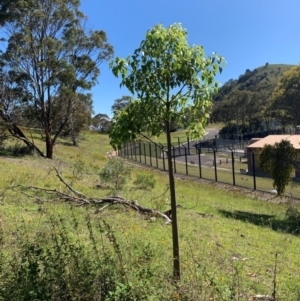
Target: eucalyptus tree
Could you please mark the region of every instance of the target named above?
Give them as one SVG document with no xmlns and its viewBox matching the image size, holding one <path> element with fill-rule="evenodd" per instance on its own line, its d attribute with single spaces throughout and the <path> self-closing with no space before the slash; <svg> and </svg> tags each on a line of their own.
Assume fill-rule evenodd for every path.
<svg viewBox="0 0 300 301">
<path fill-rule="evenodd" d="M 100 113 L 96 115 L 92 118 L 92 123 L 93 127 L 97 130 L 99 130 L 107 132 L 111 130 L 111 118 L 106 114 Z"/>
<path fill-rule="evenodd" d="M 175 185 L 172 165 L 170 124 L 181 119 L 183 113 L 189 108 L 190 116 L 189 136 L 196 137 L 204 133 L 204 127 L 209 116 L 212 94 L 218 89 L 218 84 L 214 82 L 214 77 L 221 69 L 223 58 L 216 54 L 212 57 L 206 57 L 202 46 L 195 45 L 190 46 L 187 41 L 187 31 L 179 24 L 174 24 L 167 28 L 159 24 L 147 31 L 146 36 L 134 53 L 126 58 L 115 58 L 110 65 L 115 76 L 121 76 L 121 85 L 126 86 L 137 99 L 129 103 L 127 107 L 114 117 L 112 130 L 110 136 L 113 148 L 120 148 L 123 142 L 136 139 L 141 135 L 150 139 L 146 133 L 153 135 L 158 135 L 165 131 L 167 142 L 167 152 L 171 203 L 173 250 L 173 275 L 175 279 L 180 279 L 180 264 Z"/>
<path fill-rule="evenodd" d="M 113 114 L 117 114 L 120 111 L 126 108 L 131 101 L 132 101 L 132 97 L 130 96 L 122 96 L 122 97 L 115 100 L 113 104 L 111 109 Z"/>
<path fill-rule="evenodd" d="M 80 0 L 42 0 L 36 1 L 17 1 L 22 4 L 20 9 L 14 7 L 14 14 L 19 17 L 10 19 L 3 27 L 7 36 L 7 48 L 1 57 L 2 64 L 9 72 L 14 71 L 17 79 L 22 77 L 22 89 L 24 97 L 21 104 L 34 112 L 32 117 L 42 130 L 45 138 L 47 158 L 53 158 L 53 148 L 59 136 L 70 121 L 70 117 L 75 115 L 76 109 L 80 110 L 87 98 L 78 96 L 83 95 L 95 85 L 100 72 L 99 67 L 100 63 L 111 58 L 113 51 L 112 47 L 107 41 L 106 33 L 102 30 L 88 31 L 86 27 L 86 16 L 79 10 Z M 0 103 L 0 117 L 14 123 L 16 122 L 11 119 L 10 112 L 4 110 Z M 18 131 L 12 132 L 16 137 L 29 142 L 24 133 L 20 136 L 21 129 L 15 124 Z"/>
<path fill-rule="evenodd" d="M 17 0 L 0 0 L 0 25 L 2 26 L 7 22 L 16 17 L 15 12 L 14 12 L 16 8 L 20 9 L 23 6 L 21 1 Z M 25 1 L 27 0 L 23 0 Z"/>
</svg>

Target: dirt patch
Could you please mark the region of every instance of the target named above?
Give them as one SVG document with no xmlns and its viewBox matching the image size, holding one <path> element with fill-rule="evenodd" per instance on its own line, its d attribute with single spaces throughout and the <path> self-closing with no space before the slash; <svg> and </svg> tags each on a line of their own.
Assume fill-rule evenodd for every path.
<svg viewBox="0 0 300 301">
<path fill-rule="evenodd" d="M 110 151 L 106 153 L 106 157 L 109 158 L 111 158 L 117 156 L 117 152 L 113 150 L 110 150 Z"/>
</svg>

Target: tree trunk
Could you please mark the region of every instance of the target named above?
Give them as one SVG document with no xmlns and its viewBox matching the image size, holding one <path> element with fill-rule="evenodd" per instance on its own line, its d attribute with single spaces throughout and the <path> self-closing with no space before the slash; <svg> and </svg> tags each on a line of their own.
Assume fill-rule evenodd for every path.
<svg viewBox="0 0 300 301">
<path fill-rule="evenodd" d="M 36 153 L 42 157 L 45 157 L 42 151 L 32 142 L 28 139 L 22 131 L 10 118 L 3 110 L 0 110 L 0 118 L 2 119 L 11 135 L 16 138 L 24 142 L 25 144 L 31 148 L 36 151 Z"/>
<path fill-rule="evenodd" d="M 173 170 L 172 160 L 171 143 L 170 126 L 170 122 L 166 120 L 166 126 L 167 148 L 168 169 L 169 175 L 169 182 L 171 201 L 171 208 L 172 230 L 173 252 L 173 276 L 175 280 L 180 280 L 180 268 L 179 245 L 178 227 L 177 222 L 177 210 L 176 199 L 175 184 Z"/>
<path fill-rule="evenodd" d="M 53 158 L 53 149 L 54 145 L 52 140 L 51 137 L 51 136 L 47 130 L 45 128 L 46 144 L 46 158 L 51 159 Z"/>
</svg>

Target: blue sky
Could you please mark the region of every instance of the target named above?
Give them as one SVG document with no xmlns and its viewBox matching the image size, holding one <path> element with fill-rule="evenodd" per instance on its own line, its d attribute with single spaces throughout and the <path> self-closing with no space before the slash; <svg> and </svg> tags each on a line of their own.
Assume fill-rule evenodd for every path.
<svg viewBox="0 0 300 301">
<path fill-rule="evenodd" d="M 88 16 L 88 24 L 91 29 L 101 29 L 106 31 L 109 42 L 114 46 L 115 56 L 125 57 L 133 52 L 144 38 L 147 30 L 157 24 L 162 24 L 167 27 L 172 24 L 179 22 L 188 30 L 188 43 L 203 45 L 207 57 L 216 52 L 225 57 L 227 64 L 221 75 L 216 78 L 221 84 L 232 78 L 235 79 L 247 69 L 252 69 L 262 66 L 267 62 L 271 64 L 300 64 L 300 41 L 299 37 L 300 21 L 299 15 L 300 9 L 300 0 L 217 0 L 213 1 L 193 0 L 93 0 L 82 0 L 81 10 Z M 124 95 L 131 95 L 126 89 L 119 87 L 120 79 L 114 77 L 111 71 L 108 67 L 108 63 L 103 63 L 101 67 L 101 72 L 98 85 L 92 89 L 95 113 L 105 113 L 111 116 L 111 107 L 115 99 L 119 98 Z"/>
</svg>

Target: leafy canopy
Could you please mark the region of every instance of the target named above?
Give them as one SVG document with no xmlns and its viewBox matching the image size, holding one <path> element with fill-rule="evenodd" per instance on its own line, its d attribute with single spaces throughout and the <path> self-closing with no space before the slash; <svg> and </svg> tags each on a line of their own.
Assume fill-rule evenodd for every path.
<svg viewBox="0 0 300 301">
<path fill-rule="evenodd" d="M 132 55 L 125 58 L 117 58 L 110 64 L 113 74 L 122 78 L 121 86 L 126 86 L 137 100 L 132 102 L 114 118 L 111 136 L 111 142 L 114 147 L 120 147 L 123 141 L 135 139 L 143 132 L 148 132 L 154 135 L 158 135 L 165 130 L 166 122 L 174 122 L 179 120 L 184 111 L 189 108 L 191 121 L 188 133 L 194 138 L 203 132 L 203 127 L 209 115 L 212 94 L 217 91 L 218 84 L 213 81 L 217 72 L 222 71 L 223 58 L 216 54 L 212 57 L 206 57 L 202 46 L 196 45 L 190 46 L 187 41 L 187 31 L 179 24 L 174 24 L 167 28 L 160 24 L 147 31 L 146 37 Z"/>
<path fill-rule="evenodd" d="M 259 155 L 259 165 L 262 171 L 268 173 L 272 176 L 273 180 L 273 186 L 277 191 L 278 196 L 284 193 L 286 186 L 291 179 L 291 174 L 295 166 L 297 157 L 297 153 L 295 149 L 291 143 L 285 139 L 280 142 L 273 145 L 265 145 Z"/>
</svg>

